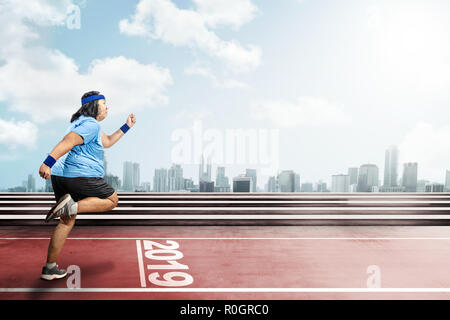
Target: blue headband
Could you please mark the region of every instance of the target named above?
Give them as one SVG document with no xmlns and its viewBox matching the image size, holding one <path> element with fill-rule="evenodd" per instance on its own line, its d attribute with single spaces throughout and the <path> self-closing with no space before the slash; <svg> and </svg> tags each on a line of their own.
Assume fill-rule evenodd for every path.
<svg viewBox="0 0 450 320">
<path fill-rule="evenodd" d="M 88 97 L 87 97 L 81 100 L 82 104 L 83 105 L 89 102 L 96 100 L 105 99 L 104 95 L 93 95 Z"/>
</svg>

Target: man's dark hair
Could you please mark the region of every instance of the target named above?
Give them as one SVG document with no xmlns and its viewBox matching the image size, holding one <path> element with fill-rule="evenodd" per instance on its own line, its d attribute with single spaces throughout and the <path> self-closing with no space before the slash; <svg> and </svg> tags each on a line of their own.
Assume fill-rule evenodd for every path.
<svg viewBox="0 0 450 320">
<path fill-rule="evenodd" d="M 71 119 L 70 122 L 72 122 L 76 120 L 82 115 L 91 117 L 96 118 L 98 114 L 98 100 L 94 100 L 87 103 L 83 105 L 82 106 L 77 112 L 73 114 Z M 97 91 L 89 91 L 82 96 L 82 99 L 94 95 L 96 95 L 101 94 Z"/>
</svg>

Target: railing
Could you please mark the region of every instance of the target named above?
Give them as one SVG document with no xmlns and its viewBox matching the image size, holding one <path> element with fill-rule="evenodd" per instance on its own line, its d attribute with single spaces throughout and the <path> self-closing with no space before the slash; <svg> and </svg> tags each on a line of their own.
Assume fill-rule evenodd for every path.
<svg viewBox="0 0 450 320">
<path fill-rule="evenodd" d="M 77 216 L 76 225 L 263 225 L 425 225 L 450 225 L 450 193 L 123 193 L 119 193 L 119 204 L 114 210 L 102 213 L 82 213 Z M 0 225 L 40 225 L 44 226 L 58 223 L 57 219 L 47 224 L 43 220 L 55 202 L 53 193 L 0 193 Z"/>
</svg>

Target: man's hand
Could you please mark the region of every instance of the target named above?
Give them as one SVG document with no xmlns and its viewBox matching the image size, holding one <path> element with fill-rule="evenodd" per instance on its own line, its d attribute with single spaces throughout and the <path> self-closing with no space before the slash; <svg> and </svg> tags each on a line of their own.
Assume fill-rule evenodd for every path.
<svg viewBox="0 0 450 320">
<path fill-rule="evenodd" d="M 126 124 L 131 128 L 136 122 L 136 118 L 134 114 L 133 113 L 129 115 L 126 121 Z"/>
<path fill-rule="evenodd" d="M 43 163 L 40 167 L 39 171 L 39 175 L 43 178 L 45 179 L 49 179 L 51 175 L 51 168 L 45 164 Z"/>
</svg>

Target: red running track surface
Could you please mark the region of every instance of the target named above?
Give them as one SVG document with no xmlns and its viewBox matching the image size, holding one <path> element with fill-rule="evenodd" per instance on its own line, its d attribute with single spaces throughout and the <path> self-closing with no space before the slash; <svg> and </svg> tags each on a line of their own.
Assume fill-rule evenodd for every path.
<svg viewBox="0 0 450 320">
<path fill-rule="evenodd" d="M 365 226 L 276 226 L 229 226 L 221 227 L 165 226 L 102 227 L 76 226 L 64 246 L 57 264 L 72 271 L 67 278 L 48 282 L 39 279 L 53 227 L 11 227 L 2 226 L 0 232 L 0 299 L 159 299 L 182 300 L 297 299 L 450 299 L 450 227 L 442 226 L 413 227 Z"/>
</svg>

